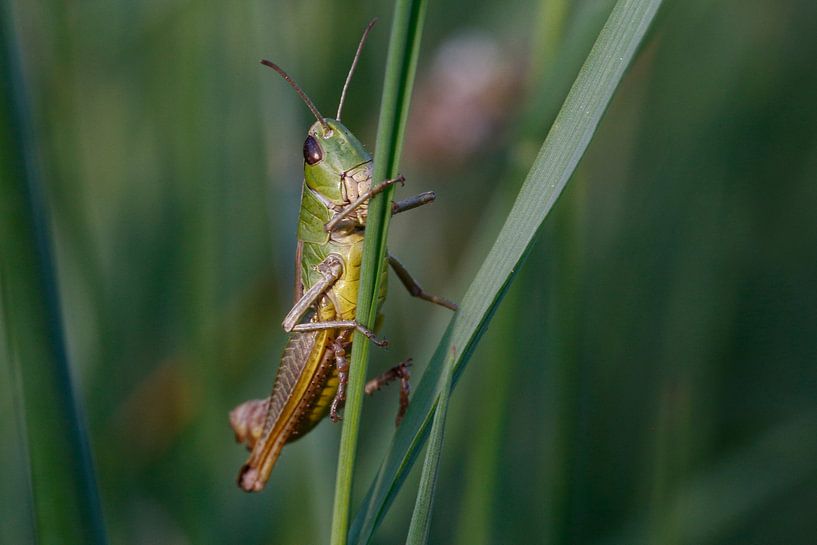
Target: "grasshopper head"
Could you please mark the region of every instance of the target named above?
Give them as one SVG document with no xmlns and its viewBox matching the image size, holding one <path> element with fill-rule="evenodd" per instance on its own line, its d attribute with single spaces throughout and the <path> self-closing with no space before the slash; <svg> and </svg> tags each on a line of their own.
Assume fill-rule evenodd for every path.
<svg viewBox="0 0 817 545">
<path fill-rule="evenodd" d="M 325 125 L 318 121 L 310 127 L 304 146 L 304 172 L 307 186 L 327 200 L 338 206 L 348 204 L 370 188 L 371 180 L 370 172 L 372 159 L 359 140 L 339 120 L 325 119 Z"/>
<path fill-rule="evenodd" d="M 356 137 L 340 121 L 343 105 L 347 90 L 369 32 L 376 22 L 376 18 L 369 22 L 360 41 L 342 91 L 335 120 L 323 117 L 311 100 L 287 73 L 273 62 L 263 59 L 261 63 L 273 69 L 291 85 L 318 121 L 309 129 L 304 145 L 305 173 L 306 184 L 322 198 L 337 207 L 341 207 L 354 201 L 362 193 L 368 191 L 371 185 L 371 156 Z M 361 213 L 365 215 L 365 206 L 360 206 Z"/>
</svg>

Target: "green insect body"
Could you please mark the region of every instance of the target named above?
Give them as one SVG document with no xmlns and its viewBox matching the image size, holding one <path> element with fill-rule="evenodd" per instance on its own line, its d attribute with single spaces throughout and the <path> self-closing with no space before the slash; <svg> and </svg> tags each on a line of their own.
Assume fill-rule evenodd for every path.
<svg viewBox="0 0 817 545">
<path fill-rule="evenodd" d="M 296 287 L 296 293 L 307 290 L 321 280 L 321 274 L 315 266 L 324 261 L 331 253 L 339 256 L 343 262 L 343 275 L 333 286 L 328 295 L 329 302 L 321 310 L 320 320 L 352 320 L 355 316 L 367 207 L 367 202 L 362 203 L 334 230 L 327 232 L 325 227 L 337 214 L 371 189 L 372 157 L 355 136 L 339 121 L 326 119 L 331 132 L 329 137 L 320 135 L 323 129 L 319 123 L 315 123 L 310 129 L 305 146 L 305 157 L 308 150 L 320 146 L 322 159 L 313 165 L 309 165 L 309 159 L 305 160 L 305 176 L 297 234 L 299 243 L 301 288 Z M 387 270 L 384 266 L 378 304 L 382 304 L 386 294 Z"/>
<path fill-rule="evenodd" d="M 402 178 L 372 185 L 372 156 L 355 136 L 340 121 L 340 108 L 336 119 L 323 118 L 299 87 L 277 66 L 267 61 L 261 61 L 279 72 L 302 97 L 318 120 L 310 127 L 304 146 L 304 178 L 297 235 L 295 303 L 282 324 L 289 335 L 269 398 L 244 402 L 231 412 L 230 420 L 238 441 L 245 443 L 252 453 L 239 473 L 238 486 L 247 491 L 258 491 L 263 488 L 284 445 L 304 435 L 329 414 L 336 420 L 344 399 L 352 330 L 357 329 L 379 344 L 372 333 L 355 322 L 355 315 L 368 202 L 370 197 Z M 408 375 L 404 362 L 366 386 L 369 392 L 394 379 L 401 381 L 401 405 L 398 422 L 408 402 Z M 453 309 L 457 306 L 444 299 L 425 293 L 393 257 L 387 255 L 387 260 L 412 294 Z M 434 195 L 429 193 L 392 205 L 394 213 L 433 201 Z M 388 270 L 384 265 L 377 302 L 379 308 L 386 296 Z M 347 86 L 361 49 L 373 21 L 365 31 L 346 82 Z"/>
</svg>

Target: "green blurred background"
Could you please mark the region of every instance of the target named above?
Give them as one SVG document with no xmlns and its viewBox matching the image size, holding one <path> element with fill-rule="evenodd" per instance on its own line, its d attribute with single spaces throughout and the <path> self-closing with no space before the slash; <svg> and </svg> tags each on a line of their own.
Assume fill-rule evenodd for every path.
<svg viewBox="0 0 817 545">
<path fill-rule="evenodd" d="M 817 109 L 817 4 L 809 0 L 666 0 L 641 53 L 623 82 L 592 144 L 503 304 L 452 400 L 431 538 L 433 543 L 664 544 L 817 543 Z M 266 56 L 288 69 L 326 115 L 332 115 L 360 32 L 370 16 L 381 16 L 351 87 L 343 120 L 372 146 L 392 7 L 389 2 L 164 0 L 160 2 L 12 0 L 52 220 L 70 356 L 89 425 L 107 527 L 113 544 L 308 544 L 328 541 L 339 427 L 327 423 L 285 450 L 264 493 L 247 496 L 233 481 L 246 454 L 233 440 L 226 414 L 236 403 L 268 392 L 284 340 L 279 324 L 291 299 L 295 226 L 302 167 L 301 145 L 311 116 L 289 87 L 257 61 Z M 400 195 L 435 189 L 437 203 L 394 220 L 389 245 L 429 290 L 459 299 L 482 260 L 568 89 L 613 3 L 609 0 L 504 2 L 449 0 L 430 2 L 402 171 L 409 181 Z M 3 349 L 0 361 L 0 543 L 33 543 L 25 448 L 12 396 L 11 371 Z M 372 373 L 413 355 L 417 380 L 448 318 L 447 312 L 410 299 L 393 281 L 383 332 L 393 347 L 373 353 Z M 356 496 L 365 491 L 390 437 L 398 392 L 393 387 L 366 401 Z M 414 471 L 377 536 L 377 544 L 404 541 L 418 472 Z"/>
</svg>

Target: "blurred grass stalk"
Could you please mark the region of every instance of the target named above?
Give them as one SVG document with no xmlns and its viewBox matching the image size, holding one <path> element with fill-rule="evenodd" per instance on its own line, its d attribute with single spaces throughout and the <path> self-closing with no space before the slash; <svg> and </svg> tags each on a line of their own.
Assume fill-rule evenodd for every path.
<svg viewBox="0 0 817 545">
<path fill-rule="evenodd" d="M 403 144 L 427 4 L 427 0 L 397 0 L 394 9 L 377 132 L 373 173 L 373 183 L 396 177 Z M 367 372 L 369 352 L 369 340 L 355 331 L 349 378 L 339 454 L 330 544 L 343 545 L 347 542 L 349 525 L 351 492 L 359 431 L 363 392 Z M 377 304 L 381 274 L 384 263 L 394 185 L 370 201 L 357 305 L 357 321 L 373 329 L 378 311 Z"/>
<path fill-rule="evenodd" d="M 459 311 L 452 320 L 422 378 L 402 425 L 397 431 L 379 472 L 351 529 L 351 541 L 368 543 L 406 477 L 425 439 L 438 396 L 441 375 L 450 350 L 456 350 L 455 381 L 464 368 L 530 248 L 545 219 L 570 178 L 589 143 L 617 87 L 636 52 L 662 0 L 618 0 L 566 99 L 521 189 L 518 197 L 495 243 L 466 293 Z"/>
<path fill-rule="evenodd" d="M 36 147 L 32 134 L 12 15 L 8 3 L 0 7 L 0 140 L 0 284 L 9 355 L 16 382 L 18 415 L 24 413 L 36 523 L 35 533 L 39 544 L 105 544 L 106 538 L 82 412 L 74 394 L 62 327 L 58 290 L 51 250 L 48 216 L 36 169 Z"/>
</svg>

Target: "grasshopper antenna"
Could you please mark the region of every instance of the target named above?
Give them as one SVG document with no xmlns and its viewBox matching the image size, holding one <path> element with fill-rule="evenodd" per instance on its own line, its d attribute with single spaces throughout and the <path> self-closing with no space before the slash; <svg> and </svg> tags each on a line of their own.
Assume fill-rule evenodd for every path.
<svg viewBox="0 0 817 545">
<path fill-rule="evenodd" d="M 369 22 L 364 31 L 355 54 L 354 58 L 343 87 L 336 116 L 337 121 L 341 121 L 341 113 L 351 79 L 358 63 L 361 53 L 367 39 L 369 33 L 373 26 L 377 23 L 378 19 L 376 16 Z"/>
<path fill-rule="evenodd" d="M 269 67 L 276 71 L 280 75 L 289 83 L 302 99 L 313 114 L 322 126 L 327 135 L 332 132 L 324 117 L 320 113 L 314 104 L 301 88 L 297 84 L 286 72 L 273 62 L 266 60 L 260 60 L 261 64 Z"/>
</svg>

